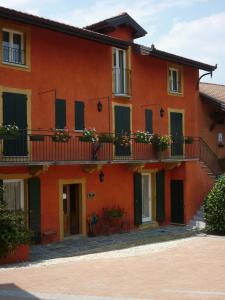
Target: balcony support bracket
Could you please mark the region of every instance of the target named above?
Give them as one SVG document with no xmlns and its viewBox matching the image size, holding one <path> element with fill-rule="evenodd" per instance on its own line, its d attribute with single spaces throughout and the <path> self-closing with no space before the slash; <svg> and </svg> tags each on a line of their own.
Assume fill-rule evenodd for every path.
<svg viewBox="0 0 225 300">
<path fill-rule="evenodd" d="M 132 172 L 138 172 L 138 173 L 142 172 L 142 171 L 145 166 L 146 165 L 142 163 L 138 163 L 136 164 L 128 164 L 128 169 Z"/>
<path fill-rule="evenodd" d="M 32 165 L 28 167 L 29 173 L 32 176 L 37 176 L 41 174 L 42 173 L 47 171 L 49 167 L 48 165 Z"/>
<path fill-rule="evenodd" d="M 174 163 L 175 162 L 171 163 L 164 163 L 164 166 L 165 170 L 172 170 L 172 169 L 180 167 L 181 163 L 182 162 L 176 163 L 178 162 Z"/>
<path fill-rule="evenodd" d="M 98 164 L 90 164 L 86 165 L 82 165 L 81 167 L 84 172 L 87 173 L 91 174 L 95 172 L 100 172 L 102 170 L 103 166 L 104 165 Z"/>
</svg>

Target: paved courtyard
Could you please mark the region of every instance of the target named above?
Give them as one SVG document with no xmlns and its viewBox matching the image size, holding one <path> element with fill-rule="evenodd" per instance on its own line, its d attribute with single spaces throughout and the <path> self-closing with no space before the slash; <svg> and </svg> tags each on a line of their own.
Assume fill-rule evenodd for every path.
<svg viewBox="0 0 225 300">
<path fill-rule="evenodd" d="M 41 299 L 90 300 L 125 300 L 150 299 L 158 300 L 203 299 L 218 300 L 225 299 L 225 237 L 198 235 L 189 238 L 156 243 L 99 253 L 58 258 L 31 263 L 30 265 L 0 269 L 0 299 Z"/>
</svg>

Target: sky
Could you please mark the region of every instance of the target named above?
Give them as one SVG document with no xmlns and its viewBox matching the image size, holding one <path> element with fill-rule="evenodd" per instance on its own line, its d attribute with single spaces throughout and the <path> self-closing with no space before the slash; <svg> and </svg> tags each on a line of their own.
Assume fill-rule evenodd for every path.
<svg viewBox="0 0 225 300">
<path fill-rule="evenodd" d="M 136 42 L 149 46 L 154 43 L 155 48 L 214 65 L 218 64 L 217 70 L 213 73 L 213 77 L 205 76 L 203 81 L 222 84 L 225 84 L 225 0 L 140 0 L 136 1 L 128 0 L 32 0 L 0 0 L 0 6 L 7 7 L 55 20 L 78 27 L 82 27 L 123 12 L 129 13 L 148 33 L 145 37 L 137 39 Z"/>
</svg>

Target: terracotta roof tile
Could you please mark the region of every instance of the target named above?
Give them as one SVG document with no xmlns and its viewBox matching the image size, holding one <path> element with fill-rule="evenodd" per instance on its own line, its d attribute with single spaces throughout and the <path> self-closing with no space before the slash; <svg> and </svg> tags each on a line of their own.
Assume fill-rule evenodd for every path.
<svg viewBox="0 0 225 300">
<path fill-rule="evenodd" d="M 210 97 L 212 100 L 212 98 L 224 104 L 225 104 L 225 85 L 216 84 L 206 83 L 200 83 L 199 87 L 200 93 L 203 96 Z"/>
</svg>

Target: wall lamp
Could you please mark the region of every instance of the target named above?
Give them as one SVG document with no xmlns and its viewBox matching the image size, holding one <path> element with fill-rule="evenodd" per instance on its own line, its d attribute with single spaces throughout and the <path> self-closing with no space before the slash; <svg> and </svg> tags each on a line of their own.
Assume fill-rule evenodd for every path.
<svg viewBox="0 0 225 300">
<path fill-rule="evenodd" d="M 99 101 L 98 100 L 97 107 L 98 112 L 101 112 L 103 108 L 103 104 Z"/>
<path fill-rule="evenodd" d="M 104 181 L 105 175 L 102 170 L 99 174 L 99 181 L 102 182 Z"/>
<path fill-rule="evenodd" d="M 163 117 L 165 112 L 163 108 L 161 106 L 160 111 L 160 117 Z"/>
</svg>

